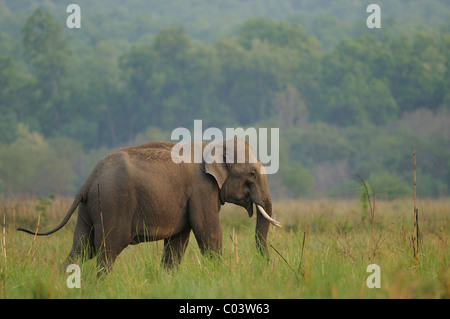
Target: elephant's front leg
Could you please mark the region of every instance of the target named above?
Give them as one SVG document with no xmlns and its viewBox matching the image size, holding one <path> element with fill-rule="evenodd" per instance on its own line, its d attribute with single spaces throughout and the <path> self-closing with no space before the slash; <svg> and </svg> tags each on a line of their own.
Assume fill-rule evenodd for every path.
<svg viewBox="0 0 450 319">
<path fill-rule="evenodd" d="M 219 215 L 217 212 L 213 212 L 213 214 L 202 218 L 193 218 L 194 221 L 191 221 L 191 226 L 193 230 L 195 236 L 200 249 L 203 255 L 221 256 L 222 250 L 222 231 L 219 219 Z"/>
<path fill-rule="evenodd" d="M 166 269 L 171 269 L 175 266 L 178 266 L 184 254 L 189 241 L 190 233 L 191 229 L 186 229 L 188 230 L 183 231 L 164 240 L 164 250 L 161 262 Z"/>
</svg>

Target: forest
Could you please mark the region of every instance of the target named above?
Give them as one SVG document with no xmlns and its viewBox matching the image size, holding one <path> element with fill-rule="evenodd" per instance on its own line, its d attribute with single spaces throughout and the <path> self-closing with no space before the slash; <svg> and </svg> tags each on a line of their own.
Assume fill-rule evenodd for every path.
<svg viewBox="0 0 450 319">
<path fill-rule="evenodd" d="M 178 127 L 192 128 L 195 119 L 203 119 L 203 127 L 263 127 L 280 129 L 280 168 L 277 174 L 269 175 L 272 197 L 279 198 L 359 197 L 362 192 L 357 173 L 368 181 L 379 198 L 389 199 L 413 195 L 413 149 L 417 159 L 417 194 L 422 197 L 445 197 L 450 191 L 450 6 L 447 0 L 411 1 L 398 0 L 380 1 L 382 20 L 381 29 L 369 29 L 366 25 L 368 1 L 211 1 L 201 0 L 137 1 L 76 1 L 81 9 L 81 29 L 66 28 L 68 1 L 44 0 L 0 1 L 0 193 L 7 197 L 26 195 L 73 195 L 82 184 L 99 159 L 113 149 L 158 140 L 170 141 L 171 131 Z"/>
</svg>

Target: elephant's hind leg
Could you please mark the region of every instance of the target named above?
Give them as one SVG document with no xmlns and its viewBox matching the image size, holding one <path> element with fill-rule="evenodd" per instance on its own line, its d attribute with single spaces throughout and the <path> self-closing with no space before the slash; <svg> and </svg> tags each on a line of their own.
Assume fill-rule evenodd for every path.
<svg viewBox="0 0 450 319">
<path fill-rule="evenodd" d="M 183 231 L 164 240 L 164 250 L 161 262 L 166 269 L 171 269 L 175 266 L 178 266 L 184 254 L 189 241 L 190 233 L 191 229 L 186 229 L 188 230 Z"/>
<path fill-rule="evenodd" d="M 74 234 L 72 248 L 70 252 L 66 258 L 60 266 L 60 271 L 65 272 L 68 265 L 75 263 L 79 263 L 91 259 L 95 255 L 94 240 L 94 232 L 92 224 L 88 218 L 87 219 L 83 213 L 82 205 L 80 205 L 77 222 Z"/>
<path fill-rule="evenodd" d="M 110 273 L 113 265 L 117 257 L 124 248 L 126 248 L 131 241 L 128 235 L 128 233 L 120 231 L 117 227 L 107 230 L 108 228 L 102 230 L 102 226 L 95 227 L 95 245 L 97 256 L 98 277 L 105 273 Z"/>
</svg>

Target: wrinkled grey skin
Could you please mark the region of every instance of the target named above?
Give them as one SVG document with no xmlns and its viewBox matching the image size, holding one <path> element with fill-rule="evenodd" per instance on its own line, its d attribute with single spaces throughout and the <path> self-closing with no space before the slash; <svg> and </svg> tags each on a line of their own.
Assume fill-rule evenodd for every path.
<svg viewBox="0 0 450 319">
<path fill-rule="evenodd" d="M 260 173 L 261 163 L 250 163 L 247 155 L 245 163 L 205 163 L 173 163 L 171 156 L 172 143 L 154 142 L 134 147 L 128 147 L 113 152 L 102 158 L 76 196 L 67 214 L 61 224 L 49 232 L 36 234 L 43 236 L 52 234 L 64 226 L 78 206 L 78 218 L 74 234 L 72 249 L 61 266 L 62 270 L 71 263 L 96 257 L 99 269 L 108 272 L 120 252 L 129 245 L 147 241 L 164 240 L 163 265 L 168 268 L 178 264 L 183 256 L 192 230 L 202 253 L 221 254 L 222 244 L 222 232 L 219 220 L 219 210 L 226 201 L 246 208 L 250 217 L 253 213 L 253 204 L 259 204 L 264 208 L 268 215 L 272 216 L 272 206 L 266 175 Z M 269 257 L 266 240 L 270 222 L 257 210 L 257 217 L 255 234 L 257 246 L 262 255 Z M 220 142 L 225 157 L 227 151 L 225 142 Z M 17 229 L 33 234 L 34 232 L 23 229 Z M 100 213 L 99 193 L 102 208 Z M 203 148 L 207 144 L 196 144 Z M 246 150 L 250 147 L 245 141 Z M 236 150 L 236 138 L 233 144 Z M 103 244 L 104 233 L 106 238 Z"/>
</svg>

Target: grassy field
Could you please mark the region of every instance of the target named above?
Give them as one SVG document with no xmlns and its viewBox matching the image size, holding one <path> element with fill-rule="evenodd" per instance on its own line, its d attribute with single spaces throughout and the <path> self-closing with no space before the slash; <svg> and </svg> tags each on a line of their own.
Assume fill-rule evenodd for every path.
<svg viewBox="0 0 450 319">
<path fill-rule="evenodd" d="M 35 230 L 40 213 L 40 230 L 48 230 L 58 224 L 73 200 L 64 198 L 46 199 L 0 200 L 1 275 L 0 298 L 284 298 L 450 298 L 450 248 L 450 200 L 418 200 L 421 237 L 418 259 L 414 259 L 411 241 L 413 230 L 413 200 L 377 201 L 373 224 L 370 212 L 358 200 L 350 201 L 329 200 L 274 202 L 274 215 L 283 225 L 282 229 L 271 228 L 269 232 L 270 262 L 266 262 L 258 255 L 254 240 L 255 217 L 249 219 L 244 209 L 228 204 L 221 211 L 224 243 L 222 261 L 201 256 L 193 234 L 182 264 L 173 271 L 165 271 L 160 265 L 163 243 L 157 242 L 129 246 L 118 258 L 111 274 L 97 280 L 95 259 L 81 265 L 81 288 L 68 289 L 66 281 L 70 273 L 60 273 L 57 268 L 70 250 L 76 218 L 72 217 L 68 225 L 57 233 L 47 237 L 36 237 L 15 231 L 17 226 L 27 226 Z M 372 263 L 380 266 L 381 288 L 368 288 L 366 281 L 371 274 L 366 268 Z"/>
</svg>

